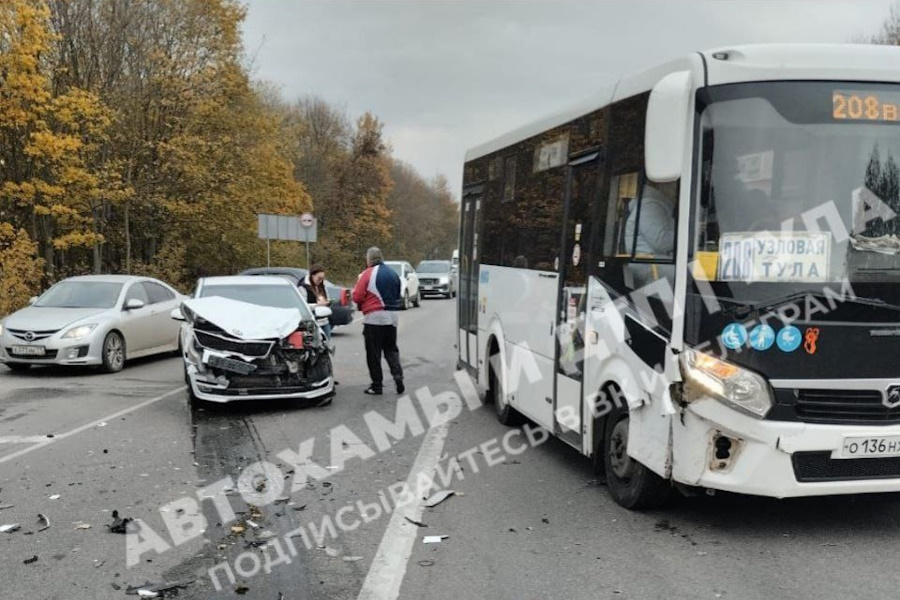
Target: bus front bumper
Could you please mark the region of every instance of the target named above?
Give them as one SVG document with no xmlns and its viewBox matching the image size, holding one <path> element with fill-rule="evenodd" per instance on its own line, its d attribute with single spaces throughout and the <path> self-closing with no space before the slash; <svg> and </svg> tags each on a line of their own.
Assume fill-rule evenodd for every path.
<svg viewBox="0 0 900 600">
<path fill-rule="evenodd" d="M 891 457 L 839 458 L 848 438 L 863 438 L 885 440 L 895 439 L 900 447 L 900 425 L 879 426 L 831 425 L 753 419 L 710 398 L 690 403 L 684 410 L 682 418 L 673 418 L 673 448 L 672 477 L 677 482 L 710 489 L 778 498 L 900 491 L 900 455 Z"/>
</svg>

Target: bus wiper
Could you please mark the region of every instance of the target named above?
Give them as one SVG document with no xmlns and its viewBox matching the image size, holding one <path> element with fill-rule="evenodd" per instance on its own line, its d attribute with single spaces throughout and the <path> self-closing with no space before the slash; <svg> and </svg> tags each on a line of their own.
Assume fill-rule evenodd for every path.
<svg viewBox="0 0 900 600">
<path fill-rule="evenodd" d="M 744 318 L 761 310 L 766 309 L 771 310 L 788 303 L 804 299 L 809 296 L 831 300 L 824 292 L 814 291 L 803 291 L 755 303 L 738 303 L 734 306 L 724 310 L 723 313 L 727 315 L 734 315 L 740 318 Z M 871 306 L 900 311 L 900 305 L 890 304 L 880 299 L 859 297 L 840 297 L 839 302 L 860 305 Z"/>
</svg>

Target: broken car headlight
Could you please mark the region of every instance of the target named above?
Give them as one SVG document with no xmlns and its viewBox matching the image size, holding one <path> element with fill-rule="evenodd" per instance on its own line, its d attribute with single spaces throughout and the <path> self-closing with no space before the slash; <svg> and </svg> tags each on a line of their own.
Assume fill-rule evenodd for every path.
<svg viewBox="0 0 900 600">
<path fill-rule="evenodd" d="M 686 385 L 686 396 L 689 400 L 691 395 L 688 391 L 690 385 L 698 386 L 710 396 L 736 409 L 756 418 L 764 418 L 773 405 L 773 399 L 768 384 L 760 375 L 696 350 L 686 350 L 681 356 L 682 371 Z"/>
<path fill-rule="evenodd" d="M 87 335 L 91 332 L 97 327 L 97 323 L 81 325 L 68 330 L 62 337 L 64 339 L 74 339 L 81 338 Z"/>
</svg>

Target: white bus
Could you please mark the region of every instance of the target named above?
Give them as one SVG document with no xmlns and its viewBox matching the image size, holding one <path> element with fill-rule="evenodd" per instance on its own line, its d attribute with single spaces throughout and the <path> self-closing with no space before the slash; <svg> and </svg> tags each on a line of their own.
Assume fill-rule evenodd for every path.
<svg viewBox="0 0 900 600">
<path fill-rule="evenodd" d="M 900 47 L 853 45 L 753 45 L 700 52 L 619 81 L 591 103 L 512 132 L 468 151 L 464 171 L 459 241 L 458 360 L 488 392 L 503 423 L 525 416 L 595 461 L 616 501 L 630 509 L 659 505 L 672 491 L 719 490 L 779 497 L 900 491 L 900 217 Z"/>
</svg>

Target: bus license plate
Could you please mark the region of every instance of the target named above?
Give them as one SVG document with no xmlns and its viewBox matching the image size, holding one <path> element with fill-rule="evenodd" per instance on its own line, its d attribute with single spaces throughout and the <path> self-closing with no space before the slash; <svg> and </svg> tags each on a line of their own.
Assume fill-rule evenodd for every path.
<svg viewBox="0 0 900 600">
<path fill-rule="evenodd" d="M 875 457 L 883 457 L 900 456 L 900 436 L 878 436 L 874 437 L 850 437 L 844 438 L 842 449 L 835 458 L 844 459 Z"/>
<path fill-rule="evenodd" d="M 45 347 L 41 346 L 35 346 L 13 345 L 11 348 L 11 354 L 18 356 L 44 356 L 46 353 Z"/>
</svg>

